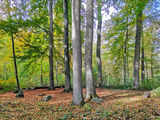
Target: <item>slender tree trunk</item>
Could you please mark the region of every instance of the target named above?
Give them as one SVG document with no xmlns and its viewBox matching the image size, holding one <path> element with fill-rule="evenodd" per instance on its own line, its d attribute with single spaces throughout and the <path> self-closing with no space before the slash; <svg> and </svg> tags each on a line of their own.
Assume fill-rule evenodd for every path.
<svg viewBox="0 0 160 120">
<path fill-rule="evenodd" d="M 49 40 L 49 86 L 50 90 L 56 89 L 54 87 L 54 80 L 53 65 L 53 0 L 49 0 L 49 11 L 50 25 Z"/>
<path fill-rule="evenodd" d="M 126 88 L 127 82 L 126 83 L 127 76 L 126 70 L 127 68 L 127 50 L 128 36 L 128 16 L 127 18 L 127 23 L 126 36 L 124 48 L 124 85 Z"/>
<path fill-rule="evenodd" d="M 136 32 L 135 46 L 135 50 L 134 63 L 134 74 L 133 79 L 134 77 L 133 85 L 134 89 L 138 89 L 139 87 L 139 72 L 140 58 L 140 46 L 141 36 L 142 22 L 142 10 L 138 12 L 140 13 L 137 15 L 137 19 Z"/>
<path fill-rule="evenodd" d="M 58 86 L 58 62 L 56 62 L 56 86 Z"/>
<path fill-rule="evenodd" d="M 7 73 L 6 62 L 3 63 L 4 71 L 4 79 L 7 80 Z"/>
<path fill-rule="evenodd" d="M 128 75 L 128 83 L 130 83 L 130 74 L 129 74 L 130 69 L 129 69 L 129 61 L 127 56 L 127 75 Z M 127 55 L 128 56 L 128 55 Z"/>
<path fill-rule="evenodd" d="M 102 69 L 101 54 L 101 32 L 102 22 L 101 7 L 101 3 L 99 2 L 97 2 L 98 6 L 98 20 L 97 35 L 97 48 L 96 53 L 98 68 L 98 76 L 97 83 L 97 87 L 101 87 L 102 79 Z"/>
<path fill-rule="evenodd" d="M 143 32 L 143 27 L 142 29 L 142 51 L 141 55 L 142 53 L 141 58 L 142 56 L 141 61 L 141 79 L 143 83 L 145 79 L 145 74 L 144 61 L 145 58 L 144 53 L 144 45 Z"/>
<path fill-rule="evenodd" d="M 93 0 L 87 0 L 86 17 L 87 23 L 86 34 L 85 49 L 85 71 L 86 87 L 86 97 L 85 101 L 87 102 L 91 100 L 91 98 L 92 98 L 96 97 L 96 93 L 94 85 L 93 75 L 92 60 L 92 52 L 93 36 Z"/>
<path fill-rule="evenodd" d="M 148 81 L 148 64 L 146 60 L 146 78 Z"/>
<path fill-rule="evenodd" d="M 17 85 L 17 90 L 20 91 L 20 85 L 18 77 L 18 73 L 16 60 L 15 47 L 14 43 L 14 39 L 13 34 L 11 29 L 11 33 L 12 47 L 13 57 L 15 70 L 15 73 Z"/>
<path fill-rule="evenodd" d="M 43 88 L 43 68 L 42 59 L 41 62 L 41 85 Z"/>
<path fill-rule="evenodd" d="M 108 82 L 108 86 L 110 86 L 110 77 L 108 73 L 108 80 L 107 84 Z"/>
<path fill-rule="evenodd" d="M 73 0 L 72 3 L 72 39 L 73 55 L 73 101 L 72 101 L 74 105 L 80 105 L 84 103 L 83 99 L 82 86 L 82 59 L 81 42 L 81 38 L 80 21 L 80 7 L 81 3 L 80 0 Z"/>
<path fill-rule="evenodd" d="M 70 91 L 71 89 L 70 73 L 70 62 L 69 58 L 70 60 L 69 55 L 69 44 L 68 35 L 69 31 L 68 24 L 68 0 L 63 0 L 63 7 L 64 21 L 64 57 L 65 71 L 65 91 Z"/>
<path fill-rule="evenodd" d="M 151 53 L 151 78 L 153 79 L 154 76 L 153 71 L 153 48 L 152 46 Z"/>
</svg>

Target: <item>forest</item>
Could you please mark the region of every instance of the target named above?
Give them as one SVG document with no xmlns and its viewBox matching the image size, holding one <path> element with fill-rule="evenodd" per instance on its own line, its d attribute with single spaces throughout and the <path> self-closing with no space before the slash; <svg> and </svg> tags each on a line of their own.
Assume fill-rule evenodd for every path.
<svg viewBox="0 0 160 120">
<path fill-rule="evenodd" d="M 0 0 L 0 119 L 5 120 L 19 119 L 28 120 L 69 120 L 73 119 L 84 120 L 90 119 L 91 120 L 131 120 L 129 119 L 141 120 L 160 119 L 160 28 L 160 0 Z"/>
</svg>

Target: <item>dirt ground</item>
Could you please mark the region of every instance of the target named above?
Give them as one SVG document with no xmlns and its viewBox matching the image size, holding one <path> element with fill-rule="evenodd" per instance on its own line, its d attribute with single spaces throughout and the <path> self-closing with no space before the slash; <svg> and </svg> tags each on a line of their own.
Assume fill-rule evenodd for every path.
<svg viewBox="0 0 160 120">
<path fill-rule="evenodd" d="M 9 92 L 0 94 L 0 117 L 2 120 L 5 119 L 9 120 L 12 119 L 20 119 L 24 120 L 24 119 L 28 120 L 32 119 L 37 120 L 42 119 L 51 120 L 53 119 L 58 120 L 62 119 L 66 120 L 75 119 L 109 119 L 107 120 L 114 119 L 122 119 L 127 120 L 128 118 L 143 119 L 139 116 L 145 117 L 148 119 L 152 119 L 157 109 L 155 109 L 154 105 L 160 105 L 160 99 L 144 98 L 142 96 L 144 92 L 140 91 L 130 90 L 120 90 L 96 89 L 96 91 L 98 95 L 103 102 L 98 103 L 94 101 L 92 101 L 86 104 L 82 107 L 76 106 L 71 106 L 72 98 L 72 92 L 68 93 L 63 93 L 64 89 L 60 88 L 59 89 L 53 90 L 42 89 L 32 90 L 24 90 L 24 98 L 15 98 L 16 94 L 12 92 Z M 51 95 L 52 99 L 51 100 L 47 102 L 43 102 L 42 99 L 45 96 L 38 96 L 43 93 L 46 95 Z M 85 93 L 85 88 L 83 91 L 84 95 Z M 133 113 L 131 109 L 135 109 Z M 96 112 L 101 111 L 100 114 Z M 44 114 L 40 113 L 45 113 L 45 116 Z M 147 118 L 147 114 L 149 114 L 148 116 Z M 128 112 L 125 111 L 128 110 Z M 140 113 L 139 111 L 140 108 Z"/>
<path fill-rule="evenodd" d="M 15 96 L 16 94 L 12 92 L 8 92 L 6 93 L 0 94 L 0 101 L 11 101 L 9 100 L 15 101 L 13 100 L 21 102 L 28 103 L 40 102 L 41 100 L 44 96 L 38 96 L 43 93 L 46 95 L 50 95 L 54 98 L 47 103 L 56 104 L 62 104 L 60 103 L 70 104 L 72 100 L 72 92 L 70 93 L 63 93 L 64 89 L 59 88 L 55 90 L 40 89 L 36 90 L 23 90 L 24 94 L 24 98 L 16 98 Z M 143 92 L 139 91 L 135 91 L 119 90 L 115 90 L 101 89 L 97 88 L 96 91 L 98 95 L 104 102 L 104 103 L 108 103 L 113 101 L 116 100 L 127 100 L 129 103 L 136 102 L 143 100 L 142 96 Z M 85 93 L 85 88 L 83 91 L 84 95 Z"/>
</svg>

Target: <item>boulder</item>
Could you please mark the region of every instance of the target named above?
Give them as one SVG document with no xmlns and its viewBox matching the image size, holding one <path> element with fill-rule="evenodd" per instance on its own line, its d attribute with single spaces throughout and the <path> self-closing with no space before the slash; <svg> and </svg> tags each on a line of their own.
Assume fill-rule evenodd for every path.
<svg viewBox="0 0 160 120">
<path fill-rule="evenodd" d="M 32 87 L 31 90 L 36 90 L 36 87 Z"/>
<path fill-rule="evenodd" d="M 24 90 L 31 90 L 31 88 L 27 88 Z"/>
<path fill-rule="evenodd" d="M 48 95 L 46 96 L 43 98 L 42 97 L 42 101 L 46 101 L 44 102 L 51 100 L 52 98 L 52 96 Z"/>
<path fill-rule="evenodd" d="M 92 101 L 95 102 L 105 102 L 99 98 L 93 98 Z"/>
<path fill-rule="evenodd" d="M 143 98 L 150 98 L 150 92 L 146 92 L 143 94 Z"/>
<path fill-rule="evenodd" d="M 20 90 L 16 96 L 17 98 L 21 98 L 24 97 L 24 94 L 22 90 Z"/>
</svg>

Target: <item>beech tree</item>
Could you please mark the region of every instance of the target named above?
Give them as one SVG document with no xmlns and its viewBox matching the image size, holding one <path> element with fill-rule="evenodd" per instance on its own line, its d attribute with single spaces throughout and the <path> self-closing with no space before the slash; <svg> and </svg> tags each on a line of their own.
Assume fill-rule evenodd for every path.
<svg viewBox="0 0 160 120">
<path fill-rule="evenodd" d="M 143 83 L 145 79 L 145 72 L 144 59 L 145 59 L 144 52 L 144 43 L 143 30 L 143 26 L 142 29 L 142 35 L 141 48 L 141 79 Z"/>
<path fill-rule="evenodd" d="M 13 33 L 14 35 L 14 30 L 13 23 L 14 25 L 13 21 L 14 22 L 11 17 L 10 10 L 11 9 L 10 6 L 10 1 L 7 1 L 8 16 L 9 29 L 9 33 L 11 37 L 12 45 L 12 49 L 14 64 L 15 73 L 17 85 L 17 90 L 20 91 L 20 85 L 18 76 L 17 63 L 15 49 L 15 45 L 14 38 Z"/>
<path fill-rule="evenodd" d="M 70 60 L 69 55 L 69 46 L 68 35 L 69 31 L 68 26 L 69 28 L 68 23 L 68 0 L 63 0 L 63 8 L 64 22 L 64 57 L 65 71 L 65 91 L 70 91 L 71 89 L 70 73 L 70 62 L 69 58 Z"/>
<path fill-rule="evenodd" d="M 86 17 L 87 23 L 86 30 L 86 34 L 85 49 L 85 71 L 86 87 L 86 99 L 84 100 L 88 101 L 92 98 L 96 97 L 96 92 L 94 86 L 93 74 L 92 61 L 92 52 L 93 36 L 93 0 L 87 0 Z"/>
<path fill-rule="evenodd" d="M 134 63 L 134 73 L 133 80 L 134 78 L 133 87 L 136 89 L 140 88 L 139 87 L 139 72 L 140 58 L 140 44 L 141 38 L 142 24 L 142 9 L 138 9 L 137 12 L 138 12 L 136 18 L 137 16 L 136 27 L 136 31 L 135 44 L 135 48 Z"/>
<path fill-rule="evenodd" d="M 102 21 L 102 17 L 101 12 L 102 4 L 101 6 L 102 3 L 101 2 L 97 0 L 98 10 L 98 20 L 97 35 L 97 48 L 96 53 L 98 68 L 98 74 L 97 83 L 97 87 L 100 87 L 102 82 L 102 69 L 101 54 L 101 35 Z"/>
<path fill-rule="evenodd" d="M 49 0 L 49 12 L 50 24 L 49 39 L 49 86 L 50 90 L 53 90 L 54 88 L 54 78 L 53 74 L 54 76 L 53 71 L 53 0 Z"/>
<path fill-rule="evenodd" d="M 80 21 L 80 7 L 81 3 L 80 0 L 73 0 L 72 3 L 72 40 L 73 56 L 73 102 L 71 102 L 75 105 L 79 105 L 83 104 L 83 100 L 82 87 L 82 59 L 81 42 L 81 38 Z"/>
</svg>

